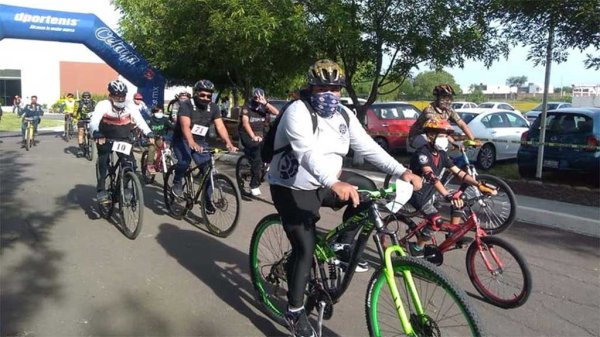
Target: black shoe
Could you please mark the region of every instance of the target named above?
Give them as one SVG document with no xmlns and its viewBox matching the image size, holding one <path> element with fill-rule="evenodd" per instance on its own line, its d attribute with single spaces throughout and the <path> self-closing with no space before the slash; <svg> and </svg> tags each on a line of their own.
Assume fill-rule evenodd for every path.
<svg viewBox="0 0 600 337">
<path fill-rule="evenodd" d="M 456 248 L 460 248 L 458 249 L 464 248 L 470 245 L 474 240 L 473 238 L 469 237 L 463 237 L 456 241 Z"/>
<path fill-rule="evenodd" d="M 205 211 L 207 215 L 211 215 L 217 212 L 212 202 L 207 202 L 205 209 Z"/>
<path fill-rule="evenodd" d="M 409 242 L 409 252 L 411 256 L 416 257 L 423 257 L 424 255 L 424 247 L 420 248 L 417 244 L 416 242 Z"/>
<path fill-rule="evenodd" d="M 288 310 L 285 314 L 285 318 L 291 333 L 293 337 L 316 337 L 316 333 L 314 329 L 311 325 L 307 317 L 306 313 L 304 309 L 297 312 L 292 312 Z"/>
</svg>

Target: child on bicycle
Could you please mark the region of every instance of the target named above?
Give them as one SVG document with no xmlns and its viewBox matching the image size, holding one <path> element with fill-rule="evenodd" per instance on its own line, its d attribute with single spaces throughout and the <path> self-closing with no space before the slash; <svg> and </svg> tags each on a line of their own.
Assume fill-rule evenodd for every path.
<svg viewBox="0 0 600 337">
<path fill-rule="evenodd" d="M 173 130 L 174 126 L 168 117 L 163 114 L 163 109 L 155 105 L 151 110 L 152 116 L 146 121 L 155 136 L 155 140 L 154 144 L 150 144 L 148 148 L 148 162 L 147 167 L 150 174 L 156 173 L 154 162 L 156 159 L 156 149 L 162 147 L 164 141 L 168 141 L 168 135 L 169 131 Z"/>
<path fill-rule="evenodd" d="M 431 240 L 431 232 L 439 230 L 443 221 L 432 200 L 433 195 L 437 190 L 451 205 L 451 224 L 458 224 L 464 215 L 463 208 L 464 204 L 461 198 L 462 191 L 448 191 L 439 179 L 445 167 L 463 183 L 478 187 L 481 192 L 494 195 L 497 193 L 494 187 L 480 183 L 464 171 L 460 170 L 449 157 L 447 153 L 449 143 L 448 136 L 454 132 L 452 127 L 446 119 L 435 116 L 424 122 L 423 129 L 427 138 L 427 144 L 416 151 L 411 158 L 410 169 L 416 174 L 423 177 L 424 181 L 421 190 L 414 192 L 409 202 L 413 207 L 423 213 L 429 222 L 417 236 L 417 242 L 409 242 L 410 255 L 417 256 L 422 256 L 426 242 Z M 473 240 L 468 237 L 464 237 L 457 244 L 463 245 Z"/>
</svg>

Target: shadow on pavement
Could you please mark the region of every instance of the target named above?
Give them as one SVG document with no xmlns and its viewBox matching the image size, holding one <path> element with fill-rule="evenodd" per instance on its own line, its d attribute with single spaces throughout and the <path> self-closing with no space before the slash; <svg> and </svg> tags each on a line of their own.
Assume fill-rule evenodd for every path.
<svg viewBox="0 0 600 337">
<path fill-rule="evenodd" d="M 156 238 L 160 245 L 184 267 L 194 274 L 207 285 L 229 306 L 248 318 L 265 336 L 278 336 L 287 334 L 287 329 L 274 323 L 265 315 L 259 312 L 261 308 L 255 305 L 256 301 L 253 287 L 249 279 L 248 255 L 228 246 L 218 239 L 195 231 L 183 230 L 171 224 L 164 223 L 159 226 L 159 233 Z M 324 335 L 329 336 L 337 335 L 324 327 Z M 203 256 L 198 256 L 197 251 L 204 251 Z"/>
</svg>

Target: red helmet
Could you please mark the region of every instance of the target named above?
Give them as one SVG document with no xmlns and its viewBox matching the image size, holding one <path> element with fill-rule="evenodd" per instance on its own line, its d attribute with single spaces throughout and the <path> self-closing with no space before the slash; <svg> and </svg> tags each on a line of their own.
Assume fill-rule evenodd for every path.
<svg viewBox="0 0 600 337">
<path fill-rule="evenodd" d="M 138 99 L 142 100 L 143 99 L 143 95 L 141 93 L 137 92 L 138 93 L 135 93 L 133 97 L 134 99 Z"/>
<path fill-rule="evenodd" d="M 431 131 L 437 133 L 453 134 L 455 132 L 454 131 L 452 127 L 448 121 L 437 116 L 435 116 L 427 120 L 423 126 L 424 131 L 426 132 Z"/>
</svg>

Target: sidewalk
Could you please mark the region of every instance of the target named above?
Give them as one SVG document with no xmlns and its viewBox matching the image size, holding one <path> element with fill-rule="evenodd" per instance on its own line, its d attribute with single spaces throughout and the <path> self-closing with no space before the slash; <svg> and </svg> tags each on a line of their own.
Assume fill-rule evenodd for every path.
<svg viewBox="0 0 600 337">
<path fill-rule="evenodd" d="M 516 195 L 518 208 L 517 211 L 517 221 L 548 227 L 555 228 L 588 236 L 600 238 L 600 208 L 542 199 L 521 195 Z M 382 184 L 385 177 L 383 173 L 354 169 L 349 169 L 365 175 L 377 182 Z M 233 165 L 235 165 L 241 153 L 235 154 L 224 154 L 219 157 L 220 161 Z"/>
</svg>

